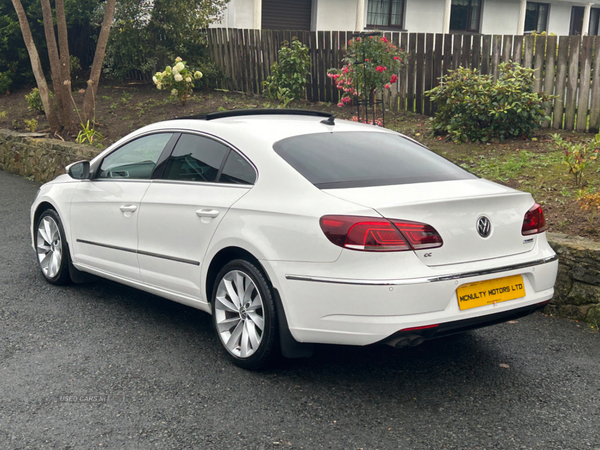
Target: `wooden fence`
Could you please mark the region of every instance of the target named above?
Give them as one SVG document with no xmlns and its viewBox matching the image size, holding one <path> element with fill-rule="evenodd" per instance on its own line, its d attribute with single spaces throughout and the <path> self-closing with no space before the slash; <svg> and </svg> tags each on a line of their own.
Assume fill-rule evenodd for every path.
<svg viewBox="0 0 600 450">
<path fill-rule="evenodd" d="M 401 33 L 383 32 L 384 36 L 409 54 L 407 66 L 399 75 L 399 80 L 385 96 L 386 107 L 394 111 L 403 110 L 433 116 L 434 106 L 424 92 L 438 85 L 443 74 L 460 66 L 478 69 L 482 73 L 497 76 L 499 63 L 511 60 L 536 70 L 535 90 L 559 96 L 546 114 L 552 119 L 543 126 L 560 129 L 597 132 L 599 128 L 600 110 L 600 42 L 596 36 L 520 36 Z M 309 47 L 312 61 L 312 76 L 307 91 L 308 100 L 338 103 L 339 94 L 331 79 L 327 77 L 327 70 L 334 67 L 341 68 L 345 46 L 354 32 L 322 31 L 317 32 L 226 29 L 208 29 L 208 43 L 210 55 L 226 76 L 221 87 L 232 90 L 257 93 L 262 93 L 262 82 L 269 75 L 271 65 L 277 61 L 278 50 L 284 40 L 290 41 L 294 36 Z"/>
</svg>

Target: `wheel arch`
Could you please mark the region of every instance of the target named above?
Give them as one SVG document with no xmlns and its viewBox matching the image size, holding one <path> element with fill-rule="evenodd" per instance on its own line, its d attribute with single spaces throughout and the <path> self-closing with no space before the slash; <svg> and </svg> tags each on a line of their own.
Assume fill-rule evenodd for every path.
<svg viewBox="0 0 600 450">
<path fill-rule="evenodd" d="M 279 330 L 280 350 L 283 356 L 289 358 L 302 358 L 312 356 L 314 346 L 311 344 L 303 344 L 295 340 L 290 331 L 286 315 L 278 289 L 274 287 L 268 272 L 262 263 L 249 251 L 240 247 L 230 246 L 222 249 L 213 256 L 207 272 L 205 286 L 205 293 L 208 304 L 211 302 L 212 293 L 217 276 L 220 270 L 229 262 L 236 259 L 244 259 L 255 264 L 262 273 L 272 289 L 277 317 Z"/>
<path fill-rule="evenodd" d="M 206 274 L 206 279 L 204 287 L 206 299 L 209 304 L 211 301 L 212 293 L 218 272 L 229 262 L 236 259 L 244 259 L 256 265 L 262 272 L 268 282 L 272 285 L 269 275 L 258 259 L 249 251 L 240 247 L 233 246 L 229 246 L 218 251 L 214 256 L 211 261 Z"/>
</svg>

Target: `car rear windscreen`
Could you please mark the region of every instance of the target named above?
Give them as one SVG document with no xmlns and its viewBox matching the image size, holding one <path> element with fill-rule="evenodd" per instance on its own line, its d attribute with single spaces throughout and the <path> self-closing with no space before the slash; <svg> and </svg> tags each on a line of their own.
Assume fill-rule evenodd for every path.
<svg viewBox="0 0 600 450">
<path fill-rule="evenodd" d="M 277 142 L 273 146 L 276 153 L 319 189 L 363 187 L 470 179 L 478 178 L 440 156 L 402 136 L 390 133 L 376 132 L 335 132 L 303 135 L 291 137 Z"/>
</svg>

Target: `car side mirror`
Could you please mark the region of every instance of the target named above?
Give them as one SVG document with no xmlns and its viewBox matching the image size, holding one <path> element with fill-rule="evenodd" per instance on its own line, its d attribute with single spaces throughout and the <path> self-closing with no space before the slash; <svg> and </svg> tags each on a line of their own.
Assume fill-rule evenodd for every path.
<svg viewBox="0 0 600 450">
<path fill-rule="evenodd" d="M 89 161 L 80 161 L 69 165 L 66 167 L 66 171 L 69 176 L 74 179 L 81 180 L 85 179 L 89 179 L 90 173 L 90 165 Z"/>
</svg>

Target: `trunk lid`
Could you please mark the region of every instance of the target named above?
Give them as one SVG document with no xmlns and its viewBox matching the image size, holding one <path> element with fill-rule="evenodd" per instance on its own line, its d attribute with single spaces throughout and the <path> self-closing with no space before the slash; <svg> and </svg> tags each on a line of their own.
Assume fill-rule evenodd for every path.
<svg viewBox="0 0 600 450">
<path fill-rule="evenodd" d="M 433 226 L 444 240 L 441 248 L 414 251 L 422 262 L 429 266 L 456 264 L 513 255 L 530 251 L 536 242 L 535 236 L 522 236 L 521 230 L 525 213 L 535 204 L 530 194 L 499 185 L 486 180 L 476 179 L 413 184 L 344 189 L 328 189 L 323 191 L 331 195 L 375 210 L 385 218 L 422 222 Z M 480 217 L 487 217 L 491 225 L 491 231 L 488 237 L 482 237 L 477 230 L 477 223 Z"/>
</svg>

